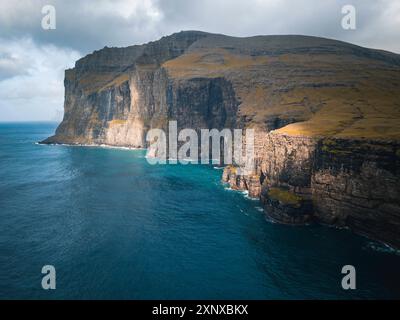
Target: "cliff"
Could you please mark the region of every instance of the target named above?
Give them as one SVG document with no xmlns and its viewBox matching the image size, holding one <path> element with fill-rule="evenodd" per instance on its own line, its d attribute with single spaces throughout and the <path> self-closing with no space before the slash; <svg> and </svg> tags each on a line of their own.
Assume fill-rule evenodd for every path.
<svg viewBox="0 0 400 320">
<path fill-rule="evenodd" d="M 178 128 L 254 128 L 256 132 L 256 170 L 251 176 L 236 176 L 236 168 L 230 166 L 225 169 L 223 179 L 234 188 L 247 189 L 252 197 L 260 197 L 267 214 L 276 221 L 294 224 L 308 223 L 314 221 L 345 227 L 400 248 L 400 176 L 398 172 L 400 153 L 400 56 L 392 53 L 369 49 L 334 40 L 302 36 L 264 36 L 238 38 L 187 30 L 144 45 L 124 48 L 104 48 L 77 61 L 74 68 L 65 72 L 65 116 L 53 137 L 46 139 L 45 143 L 97 144 L 138 147 L 145 147 L 145 133 L 152 128 L 166 128 L 168 120 L 178 120 Z"/>
</svg>

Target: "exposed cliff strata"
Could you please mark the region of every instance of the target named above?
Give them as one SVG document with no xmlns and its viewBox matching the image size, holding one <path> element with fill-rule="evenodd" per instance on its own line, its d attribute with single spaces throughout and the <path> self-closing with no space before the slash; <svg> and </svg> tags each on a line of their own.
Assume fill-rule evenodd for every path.
<svg viewBox="0 0 400 320">
<path fill-rule="evenodd" d="M 313 173 L 314 159 L 317 146 L 317 139 L 313 138 L 291 136 L 270 132 L 272 133 L 260 134 L 256 135 L 256 169 L 253 176 L 247 177 L 236 176 L 236 169 L 228 166 L 225 170 L 223 180 L 230 183 L 234 188 L 241 189 L 245 186 L 251 196 L 260 198 L 266 212 L 273 220 L 284 223 L 296 224 L 309 223 L 313 218 L 313 211 L 311 185 L 311 178 Z M 241 180 L 245 180 L 240 184 L 236 183 Z"/>
<path fill-rule="evenodd" d="M 258 155 L 256 175 L 249 177 L 236 176 L 236 168 L 228 167 L 224 169 L 223 180 L 237 189 L 246 189 L 255 197 L 259 196 L 267 214 L 274 220 L 282 223 L 299 224 L 315 221 L 340 227 L 348 227 L 356 232 L 387 243 L 400 248 L 400 172 L 400 159 L 399 155 L 400 145 L 398 141 L 361 140 L 330 138 L 293 137 L 277 133 L 270 133 L 261 139 L 265 142 L 263 152 Z"/>
<path fill-rule="evenodd" d="M 400 56 L 391 53 L 363 48 L 334 40 L 299 36 L 263 36 L 247 38 L 237 38 L 198 32 L 181 32 L 144 45 L 125 48 L 104 48 L 77 61 L 75 68 L 65 72 L 65 115 L 55 134 L 43 143 L 106 144 L 121 146 L 146 147 L 145 134 L 151 128 L 166 128 L 168 120 L 177 120 L 179 128 L 256 128 L 256 170 L 251 176 L 238 176 L 236 167 L 226 167 L 222 178 L 234 188 L 248 190 L 250 196 L 259 197 L 271 219 L 284 223 L 299 224 L 317 221 L 327 224 L 348 227 L 357 232 L 400 247 L 400 189 L 399 185 L 400 127 Z"/>
<path fill-rule="evenodd" d="M 192 43 L 207 35 L 201 32 L 187 32 L 176 34 L 145 45 L 125 48 L 104 48 L 77 61 L 75 68 L 66 71 L 65 82 L 65 90 L 64 119 L 56 131 L 56 135 L 47 139 L 44 143 L 99 144 L 109 144 L 121 146 L 140 147 L 145 147 L 145 132 L 152 127 L 159 127 L 165 123 L 168 116 L 167 100 L 169 83 L 165 71 L 161 66 L 165 61 L 179 57 Z"/>
<path fill-rule="evenodd" d="M 400 237 L 399 233 L 400 227 L 400 159 L 399 155 L 400 143 L 387 141 L 374 141 L 362 140 L 350 141 L 346 139 L 329 139 L 320 143 L 315 159 L 315 170 L 312 177 L 311 186 L 316 219 L 324 223 L 350 227 L 357 232 L 392 244 L 400 248 Z"/>
</svg>

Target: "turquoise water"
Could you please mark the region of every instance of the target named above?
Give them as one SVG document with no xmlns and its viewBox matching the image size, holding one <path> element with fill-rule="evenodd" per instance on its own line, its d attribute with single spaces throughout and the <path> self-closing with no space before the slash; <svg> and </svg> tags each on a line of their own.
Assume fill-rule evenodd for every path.
<svg viewBox="0 0 400 320">
<path fill-rule="evenodd" d="M 143 150 L 125 150 L 95 147 L 43 146 L 34 143 L 54 133 L 55 123 L 27 123 L 23 124 L 0 124 L 0 298 L 69 299 L 73 298 L 108 299 L 291 299 L 309 298 L 338 299 L 357 298 L 400 298 L 400 255 L 374 249 L 370 241 L 346 231 L 316 225 L 304 227 L 283 226 L 266 221 L 257 201 L 248 199 L 239 192 L 227 190 L 220 182 L 222 171 L 209 166 L 172 165 L 154 166 L 148 164 Z M 347 264 L 355 265 L 357 272 L 357 290 L 348 292 L 341 289 L 341 267 Z M 41 267 L 49 264 L 55 266 L 57 274 L 57 290 L 41 290 Z"/>
</svg>

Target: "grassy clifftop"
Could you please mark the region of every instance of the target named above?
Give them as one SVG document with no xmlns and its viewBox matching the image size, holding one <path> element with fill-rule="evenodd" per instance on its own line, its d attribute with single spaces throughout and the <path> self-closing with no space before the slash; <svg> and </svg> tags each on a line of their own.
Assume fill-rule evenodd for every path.
<svg viewBox="0 0 400 320">
<path fill-rule="evenodd" d="M 232 83 L 240 103 L 238 116 L 243 119 L 246 126 L 256 126 L 290 135 L 400 140 L 400 55 L 368 49 L 337 41 L 312 37 L 290 36 L 235 38 L 220 36 L 210 36 L 197 41 L 182 55 L 163 64 L 169 75 L 177 81 L 200 78 L 224 77 Z"/>
<path fill-rule="evenodd" d="M 52 141 L 61 142 L 83 136 L 89 141 L 103 141 L 110 121 L 139 117 L 145 123 L 158 119 L 179 118 L 183 124 L 199 127 L 215 126 L 215 122 L 228 126 L 256 127 L 266 131 L 274 130 L 287 135 L 306 136 L 400 140 L 400 55 L 361 47 L 339 41 L 314 37 L 289 35 L 285 36 L 262 36 L 239 38 L 186 30 L 143 45 L 124 48 L 103 48 L 77 61 L 74 68 L 66 71 L 65 80 L 66 94 L 64 119 Z"/>
</svg>

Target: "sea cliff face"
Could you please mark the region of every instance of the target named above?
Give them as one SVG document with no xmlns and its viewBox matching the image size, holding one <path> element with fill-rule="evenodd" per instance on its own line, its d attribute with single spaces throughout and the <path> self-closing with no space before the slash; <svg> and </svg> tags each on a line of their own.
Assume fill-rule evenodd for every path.
<svg viewBox="0 0 400 320">
<path fill-rule="evenodd" d="M 257 156 L 257 169 L 255 175 L 246 177 L 235 175 L 236 168 L 229 166 L 224 169 L 223 180 L 236 189 L 249 190 L 249 196 L 259 197 L 268 216 L 277 222 L 292 224 L 303 224 L 314 222 L 349 228 L 358 233 L 400 248 L 400 190 L 399 155 L 400 143 L 395 141 L 359 140 L 348 139 L 296 137 L 274 133 L 269 133 L 260 138 L 264 144 L 261 152 Z"/>
<path fill-rule="evenodd" d="M 145 147 L 145 132 L 152 127 L 158 127 L 166 122 L 168 115 L 167 105 L 168 83 L 165 71 L 161 68 L 161 64 L 182 54 L 188 46 L 205 35 L 199 31 L 174 35 L 142 46 L 134 46 L 126 48 L 105 48 L 95 52 L 77 61 L 75 68 L 65 71 L 65 92 L 64 117 L 54 136 L 44 142 L 49 143 L 92 144 L 107 144 L 119 146 L 140 147 Z"/>
<path fill-rule="evenodd" d="M 400 148 L 400 56 L 391 53 L 363 48 L 346 43 L 322 38 L 297 36 L 262 36 L 246 38 L 237 38 L 194 31 L 178 33 L 144 45 L 124 48 L 104 48 L 77 61 L 74 68 L 65 72 L 65 116 L 53 137 L 46 139 L 43 143 L 94 144 L 136 147 L 146 147 L 145 135 L 150 128 L 166 129 L 169 120 L 176 120 L 179 128 L 251 128 L 255 129 L 255 171 L 247 176 L 237 175 L 237 166 L 226 166 L 222 179 L 236 189 L 248 190 L 250 196 L 259 198 L 270 218 L 281 223 L 302 224 L 316 221 L 326 224 L 349 228 L 356 232 L 400 248 L 400 176 L 399 172 Z"/>
</svg>

